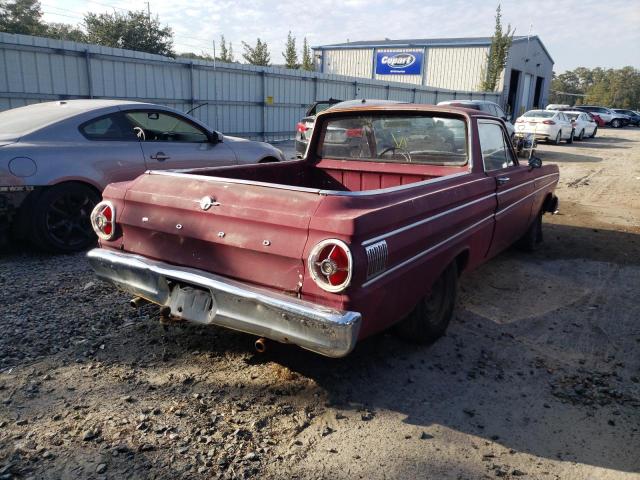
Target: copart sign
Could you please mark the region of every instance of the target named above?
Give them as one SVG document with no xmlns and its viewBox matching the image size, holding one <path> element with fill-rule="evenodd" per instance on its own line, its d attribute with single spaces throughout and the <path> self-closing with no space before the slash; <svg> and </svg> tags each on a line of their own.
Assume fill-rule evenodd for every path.
<svg viewBox="0 0 640 480">
<path fill-rule="evenodd" d="M 383 75 L 393 75 L 397 74 L 406 75 L 419 75 L 422 73 L 423 51 L 413 51 L 409 52 L 376 52 L 376 74 Z"/>
</svg>

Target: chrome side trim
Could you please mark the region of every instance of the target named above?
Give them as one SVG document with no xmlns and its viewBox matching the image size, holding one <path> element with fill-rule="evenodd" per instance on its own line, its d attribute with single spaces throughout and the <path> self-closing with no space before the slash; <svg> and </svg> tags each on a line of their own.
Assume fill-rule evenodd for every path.
<svg viewBox="0 0 640 480">
<path fill-rule="evenodd" d="M 427 255 L 450 241 L 455 239 L 476 227 L 489 220 L 494 218 L 493 214 L 457 232 L 457 233 L 419 253 L 395 265 L 376 277 L 363 283 L 361 287 L 365 288 L 399 269 Z"/>
<path fill-rule="evenodd" d="M 148 170 L 144 173 L 151 175 L 156 175 L 169 176 L 216 183 L 225 183 L 247 185 L 259 186 L 268 188 L 272 188 L 284 190 L 305 192 L 317 194 L 321 194 L 322 190 L 312 188 L 288 186 L 288 185 L 246 180 L 221 177 L 208 176 L 192 173 L 184 173 L 177 171 L 166 170 L 162 171 L 154 170 Z"/>
<path fill-rule="evenodd" d="M 331 357 L 346 356 L 355 347 L 361 324 L 361 314 L 353 311 L 341 311 L 284 294 L 253 286 L 201 270 L 173 265 L 133 254 L 97 248 L 88 252 L 87 258 L 98 277 L 112 283 L 135 296 L 142 297 L 154 303 L 171 308 L 173 314 L 186 320 L 209 324 L 213 324 L 286 343 L 292 343 L 309 350 Z M 208 308 L 178 308 L 182 305 L 206 305 Z M 207 297 L 212 301 L 204 302 L 202 297 Z"/>
<path fill-rule="evenodd" d="M 507 211 L 513 207 L 519 204 L 525 200 L 543 190 L 557 182 L 554 180 L 539 188 L 538 189 L 522 198 L 515 202 L 509 205 L 503 209 L 498 211 L 495 215 L 496 217 Z"/>
<path fill-rule="evenodd" d="M 363 241 L 361 246 L 366 246 L 372 243 L 389 238 L 398 234 L 422 225 L 442 217 L 446 215 L 491 198 L 496 197 L 496 192 L 458 206 L 444 211 L 432 216 L 399 228 L 373 238 Z M 484 179 L 478 179 L 483 181 Z"/>
<path fill-rule="evenodd" d="M 551 176 L 559 176 L 559 173 L 551 173 L 553 174 L 548 174 L 523 183 L 508 189 L 503 190 L 499 192 L 498 191 L 498 195 L 502 195 L 509 192 L 520 188 L 527 185 Z"/>
<path fill-rule="evenodd" d="M 367 262 L 367 279 L 373 278 L 383 272 L 386 268 L 388 256 L 388 248 L 386 240 L 381 241 L 366 247 Z"/>
</svg>

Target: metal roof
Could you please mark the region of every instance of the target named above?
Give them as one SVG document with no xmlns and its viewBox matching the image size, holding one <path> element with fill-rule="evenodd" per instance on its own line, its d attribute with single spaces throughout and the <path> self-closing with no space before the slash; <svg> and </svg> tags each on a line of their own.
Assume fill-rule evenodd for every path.
<svg viewBox="0 0 640 480">
<path fill-rule="evenodd" d="M 400 48 L 413 47 L 456 47 L 487 46 L 491 45 L 492 37 L 462 37 L 458 38 L 443 38 L 421 39 L 408 39 L 392 40 L 388 39 L 380 40 L 358 41 L 325 45 L 312 47 L 312 49 L 317 50 L 350 49 L 359 48 L 381 48 L 396 47 Z M 531 36 L 513 36 L 513 42 L 530 41 L 538 40 L 542 48 L 552 62 L 554 62 L 543 43 L 537 35 Z"/>
</svg>

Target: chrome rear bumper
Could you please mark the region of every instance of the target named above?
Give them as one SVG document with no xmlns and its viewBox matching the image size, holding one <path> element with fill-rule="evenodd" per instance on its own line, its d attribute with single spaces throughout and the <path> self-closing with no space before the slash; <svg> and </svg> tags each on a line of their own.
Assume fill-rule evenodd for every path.
<svg viewBox="0 0 640 480">
<path fill-rule="evenodd" d="M 111 282 L 128 292 L 157 304 L 170 307 L 172 314 L 187 320 L 208 324 L 213 324 L 282 342 L 295 344 L 301 347 L 331 357 L 342 357 L 351 352 L 357 340 L 362 316 L 356 312 L 335 310 L 327 307 L 225 278 L 205 271 L 172 265 L 137 255 L 97 248 L 88 252 L 87 257 L 90 264 L 99 277 Z M 203 290 L 210 293 L 212 301 L 207 299 L 205 308 L 201 308 Z M 195 296 L 189 293 L 189 286 L 197 289 Z"/>
</svg>

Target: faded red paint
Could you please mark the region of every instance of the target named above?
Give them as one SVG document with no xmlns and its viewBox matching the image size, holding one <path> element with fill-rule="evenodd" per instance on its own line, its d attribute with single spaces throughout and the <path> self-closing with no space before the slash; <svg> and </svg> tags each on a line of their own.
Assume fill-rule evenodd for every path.
<svg viewBox="0 0 640 480">
<path fill-rule="evenodd" d="M 458 257 L 464 258 L 464 271 L 474 269 L 521 237 L 556 187 L 558 170 L 554 164 L 535 169 L 518 165 L 496 172 L 484 173 L 477 131 L 477 119 L 488 118 L 477 111 L 446 107 L 389 105 L 366 110 L 434 112 L 460 116 L 466 120 L 472 166 L 441 166 L 353 161 L 317 157 L 318 134 L 311 137 L 308 158 L 301 161 L 228 167 L 177 175 L 145 174 L 133 181 L 109 186 L 103 194 L 116 205 L 119 233 L 113 241 L 101 241 L 103 247 L 120 249 L 179 265 L 193 267 L 301 297 L 328 306 L 362 313 L 361 338 L 385 329 L 405 316 L 430 287 L 447 265 Z M 317 286 L 306 267 L 306 261 L 315 244 L 327 238 L 341 239 L 349 245 L 354 259 L 352 283 L 343 293 L 329 293 Z M 388 250 L 387 270 L 396 269 L 374 281 L 367 280 L 366 241 L 404 228 L 386 239 Z M 323 121 L 353 110 L 324 112 L 318 116 L 314 133 L 321 131 Z M 210 196 L 220 203 L 205 211 L 198 205 L 202 196 Z M 356 196 L 320 191 L 363 192 Z M 498 185 L 497 177 L 509 176 L 508 184 Z M 433 182 L 420 182 L 454 174 L 459 175 Z M 404 188 L 380 192 L 376 190 L 397 186 Z"/>
</svg>

